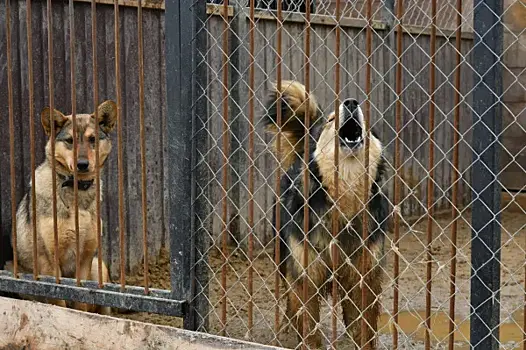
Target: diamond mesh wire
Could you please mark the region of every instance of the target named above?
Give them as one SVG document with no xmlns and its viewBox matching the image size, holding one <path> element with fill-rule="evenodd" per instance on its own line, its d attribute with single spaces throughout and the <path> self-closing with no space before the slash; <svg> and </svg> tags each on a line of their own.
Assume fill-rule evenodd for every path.
<svg viewBox="0 0 526 350">
<path fill-rule="evenodd" d="M 403 20 L 406 25 L 426 27 L 431 25 L 431 1 L 414 0 L 404 1 L 405 10 L 403 16 Z M 439 28 L 451 30 L 456 29 L 456 0 L 439 1 L 436 23 Z M 341 13 L 342 17 L 362 19 L 366 19 L 366 10 L 367 0 L 341 0 Z M 336 0 L 316 0 L 310 2 L 313 7 L 313 13 L 319 15 L 336 17 Z M 300 12 L 305 13 L 305 0 L 282 1 L 282 7 L 283 11 Z M 389 6 L 387 1 L 383 0 L 371 0 L 374 15 L 373 20 L 382 20 L 382 14 L 380 10 L 386 10 Z M 473 4 L 472 0 L 463 1 L 462 7 L 463 13 L 463 24 L 472 23 L 473 13 L 472 15 Z M 276 10 L 277 0 L 255 0 L 255 8 L 258 10 Z M 249 0 L 240 0 L 236 3 L 243 7 L 249 7 Z M 208 0 L 209 3 L 220 5 L 223 4 L 223 0 Z M 230 1 L 231 6 L 236 1 Z M 462 30 L 466 30 L 464 26 Z"/>
<path fill-rule="evenodd" d="M 202 175 L 197 183 L 196 201 L 206 208 L 198 214 L 199 235 L 204 235 L 210 244 L 198 251 L 198 264 L 207 271 L 200 281 L 209 310 L 199 316 L 209 322 L 206 331 L 263 343 L 295 348 L 300 345 L 290 323 L 275 325 L 276 310 L 281 323 L 286 312 L 286 287 L 282 281 L 279 286 L 279 300 L 275 299 L 275 277 L 279 272 L 274 260 L 273 202 L 276 196 L 277 159 L 270 146 L 275 137 L 262 131 L 261 118 L 265 111 L 266 96 L 280 69 L 283 78 L 304 82 L 307 68 L 310 75 L 310 88 L 327 115 L 335 110 L 335 99 L 355 98 L 362 102 L 369 96 L 371 125 L 383 143 L 388 168 L 384 187 L 388 194 L 392 219 L 399 217 L 399 240 L 395 241 L 393 224 L 385 233 L 382 293 L 373 297 L 382 305 L 376 333 L 378 349 L 392 349 L 395 335 L 398 348 L 445 348 L 450 340 L 454 346 L 469 346 L 472 222 L 473 186 L 471 179 L 473 168 L 473 94 L 476 84 L 484 84 L 483 77 L 474 75 L 473 1 L 463 1 L 457 26 L 457 1 L 442 1 L 437 3 L 435 52 L 431 53 L 431 1 L 404 1 L 402 46 L 398 49 L 396 41 L 398 19 L 390 27 L 385 21 L 386 1 L 372 1 L 371 18 L 375 20 L 371 43 L 367 42 L 366 23 L 346 19 L 367 19 L 367 1 L 341 1 L 340 58 L 336 57 L 336 1 L 316 0 L 309 27 L 305 24 L 306 13 L 299 3 L 284 9 L 282 26 L 279 17 L 274 1 L 255 1 L 252 46 L 249 1 L 230 1 L 227 17 L 221 0 L 209 6 L 207 17 L 200 26 L 207 39 L 206 50 L 200 52 L 199 65 L 207 71 L 205 94 L 198 103 L 207 104 L 207 114 L 198 116 L 196 137 L 207 142 L 197 146 L 196 170 Z M 498 98 L 505 123 L 498 137 L 502 152 L 502 168 L 497 175 L 504 192 L 502 210 L 495 217 L 502 229 L 501 268 L 501 344 L 509 348 L 521 342 L 523 333 L 525 209 L 520 192 L 526 188 L 524 182 L 526 122 L 526 35 L 520 15 L 526 13 L 524 2 L 507 2 L 502 17 L 504 29 L 504 50 L 500 59 L 504 80 L 504 93 Z M 317 326 L 324 344 L 331 342 L 331 278 L 322 285 L 329 288 L 328 295 L 318 286 L 321 314 Z M 356 343 L 345 331 L 341 302 L 356 302 L 345 297 L 337 301 L 337 348 L 347 348 Z M 330 263 L 320 257 L 331 248 L 315 246 L 316 242 L 307 243 L 321 252 L 310 262 L 330 271 Z M 331 234 L 330 213 L 315 213 L 312 220 Z M 305 54 L 306 32 L 310 30 L 310 56 L 307 64 Z M 400 201 L 395 204 L 394 179 L 400 180 Z M 340 66 L 340 90 L 335 89 L 336 64 Z M 396 139 L 399 143 L 400 169 L 395 168 Z M 435 108 L 434 127 L 430 131 L 429 108 Z M 460 51 L 456 48 L 455 31 L 460 28 Z M 435 85 L 430 87 L 430 70 L 435 70 Z M 368 279 L 364 278 L 349 293 L 360 289 Z M 368 68 L 370 76 L 370 91 L 365 90 Z M 398 260 L 398 277 L 394 271 L 395 256 Z M 401 80 L 395 79 L 399 61 Z M 452 265 L 455 269 L 455 281 L 451 282 Z M 343 254 L 339 261 L 352 261 Z M 253 176 L 253 184 L 249 185 L 249 173 Z M 311 283 L 315 278 L 309 273 L 307 277 Z M 435 162 L 429 164 L 431 151 Z M 281 176 L 290 176 L 282 169 Z"/>
</svg>

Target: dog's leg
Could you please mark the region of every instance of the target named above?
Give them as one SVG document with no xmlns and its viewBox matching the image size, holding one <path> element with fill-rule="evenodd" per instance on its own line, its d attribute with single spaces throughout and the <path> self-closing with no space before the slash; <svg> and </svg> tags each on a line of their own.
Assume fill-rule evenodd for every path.
<svg viewBox="0 0 526 350">
<path fill-rule="evenodd" d="M 307 300 L 304 299 L 303 286 L 303 278 L 297 277 L 302 275 L 303 243 L 296 242 L 292 242 L 292 253 L 294 263 L 291 263 L 291 275 L 286 277 L 290 282 L 292 289 L 288 295 L 288 314 L 294 317 L 296 322 L 292 322 L 297 333 L 298 340 L 305 343 L 310 348 L 321 348 L 321 333 L 317 326 L 320 320 L 320 313 L 319 298 L 320 288 L 326 280 L 327 274 L 327 269 L 324 263 L 314 249 L 309 248 L 308 254 L 309 265 L 307 271 L 308 286 L 307 291 Z M 306 311 L 308 322 L 307 321 L 306 338 L 303 338 L 303 315 Z M 304 309 L 301 308 L 305 305 Z"/>
<path fill-rule="evenodd" d="M 54 260 L 50 260 L 47 255 L 40 255 L 38 259 L 38 264 L 39 274 L 44 275 L 53 276 L 55 275 Z M 66 300 L 46 298 L 46 302 L 57 306 L 66 307 Z M 58 270 L 59 278 L 63 275 L 60 268 L 60 266 Z"/>
<path fill-rule="evenodd" d="M 81 255 L 80 269 L 79 273 L 80 279 L 85 281 L 88 280 L 91 274 L 91 270 L 93 257 L 94 254 L 90 251 L 89 253 L 84 252 L 82 256 Z M 74 308 L 78 310 L 87 312 L 89 309 L 89 305 L 85 303 L 74 302 Z"/>
<path fill-rule="evenodd" d="M 354 260 L 354 266 L 348 269 L 349 273 L 340 277 L 340 283 L 343 288 L 341 291 L 342 304 L 344 320 L 348 334 L 352 336 L 356 348 L 361 348 L 362 337 L 361 322 L 363 317 L 365 317 L 365 346 L 361 349 L 376 349 L 376 337 L 380 306 L 378 300 L 378 298 L 381 293 L 381 269 L 369 252 L 366 255 L 366 261 L 364 266 L 361 251 Z M 365 288 L 366 298 L 365 308 L 363 308 L 362 301 L 362 289 Z M 365 271 L 365 277 L 362 279 L 360 272 Z"/>
<path fill-rule="evenodd" d="M 317 349 L 321 348 L 321 333 L 317 326 L 320 321 L 320 310 L 318 290 L 312 283 L 308 283 L 307 303 L 304 302 L 303 289 L 303 282 L 297 282 L 293 290 L 289 294 L 291 311 L 296 315 L 296 328 L 297 336 L 300 342 L 303 341 L 309 349 Z M 306 336 L 304 339 L 304 313 L 306 312 L 307 322 Z M 303 304 L 306 304 L 304 311 L 300 311 Z"/>
</svg>

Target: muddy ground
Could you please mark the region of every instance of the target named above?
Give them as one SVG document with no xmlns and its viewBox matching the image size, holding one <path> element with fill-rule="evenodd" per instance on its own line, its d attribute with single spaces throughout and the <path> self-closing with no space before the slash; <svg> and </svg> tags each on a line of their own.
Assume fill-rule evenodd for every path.
<svg viewBox="0 0 526 350">
<path fill-rule="evenodd" d="M 227 272 L 227 286 L 228 290 L 226 335 L 235 338 L 252 340 L 259 343 L 270 344 L 275 339 L 273 330 L 275 313 L 274 290 L 274 271 L 271 250 L 258 251 L 254 266 L 253 329 L 252 336 L 248 336 L 248 262 L 241 251 L 234 252 L 228 263 Z M 424 334 L 426 265 L 425 260 L 426 221 L 422 220 L 400 230 L 401 236 L 399 254 L 400 260 L 399 349 L 423 349 Z M 518 347 L 522 337 L 522 324 L 524 301 L 525 252 L 526 232 L 526 215 L 516 212 L 505 212 L 502 216 L 501 333 L 501 341 L 506 348 Z M 431 338 L 433 347 L 439 349 L 446 348 L 448 339 L 449 279 L 451 246 L 450 235 L 451 218 L 435 218 L 433 225 L 434 238 L 432 244 L 432 329 Z M 456 349 L 468 349 L 469 329 L 470 266 L 471 246 L 470 215 L 468 211 L 458 223 L 456 299 Z M 379 349 L 390 349 L 392 345 L 391 329 L 392 331 L 393 289 L 392 285 L 394 252 L 391 233 L 385 247 L 388 252 L 384 290 L 381 300 L 383 312 L 380 322 Z M 210 253 L 210 271 L 212 278 L 210 285 L 210 332 L 219 335 L 221 262 L 220 256 L 215 250 Z M 168 255 L 163 252 L 157 265 L 150 267 L 151 287 L 169 289 L 170 284 Z M 178 327 L 182 325 L 182 319 L 144 313 L 116 315 L 120 317 Z M 326 337 L 330 337 L 331 314 L 329 306 L 322 308 L 322 329 Z M 350 339 L 343 334 L 343 325 L 340 318 L 339 323 L 340 340 L 338 348 L 346 349 L 352 348 Z M 280 336 L 280 346 L 295 347 L 294 338 L 291 333 Z M 142 285 L 142 272 L 128 279 L 128 284 Z M 281 303 L 281 314 L 284 310 L 284 303 Z M 330 299 L 325 304 L 330 305 Z"/>
</svg>

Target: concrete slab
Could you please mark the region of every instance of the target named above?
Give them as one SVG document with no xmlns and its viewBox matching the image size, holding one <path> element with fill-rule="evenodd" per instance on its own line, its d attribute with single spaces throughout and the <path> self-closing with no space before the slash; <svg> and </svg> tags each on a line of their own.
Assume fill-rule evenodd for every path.
<svg viewBox="0 0 526 350">
<path fill-rule="evenodd" d="M 145 350 L 149 349 L 162 350 L 167 349 L 190 350 L 209 350 L 232 349 L 260 350 L 281 349 L 262 345 L 168 327 L 87 313 L 36 302 L 0 297 L 0 350 L 35 349 L 43 350 L 70 349 L 138 349 Z"/>
</svg>

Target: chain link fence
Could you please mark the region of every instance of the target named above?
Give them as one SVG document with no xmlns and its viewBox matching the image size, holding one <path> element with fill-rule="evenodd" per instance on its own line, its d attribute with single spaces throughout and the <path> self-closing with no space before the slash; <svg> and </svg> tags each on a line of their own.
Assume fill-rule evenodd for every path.
<svg viewBox="0 0 526 350">
<path fill-rule="evenodd" d="M 404 2 L 404 12 L 401 17 L 406 26 L 426 27 L 432 25 L 431 8 L 431 2 L 426 1 L 411 0 Z M 436 24 L 438 28 L 450 30 L 456 30 L 456 17 L 458 13 L 455 0 L 446 0 L 437 3 L 437 9 Z M 367 1 L 363 0 L 352 1 L 348 0 L 344 0 L 340 2 L 340 11 L 342 17 L 354 18 L 365 20 L 367 17 L 366 11 Z M 336 0 L 314 0 L 310 1 L 312 14 L 335 17 L 336 13 Z M 392 1 L 371 0 L 372 14 L 372 19 L 382 21 L 385 17 L 392 13 Z M 462 1 L 461 11 L 463 31 L 472 31 L 473 9 L 473 0 Z M 281 2 L 283 11 L 305 13 L 305 0 L 290 0 Z M 277 0 L 258 0 L 254 5 L 256 10 L 277 10 Z M 239 0 L 237 1 L 230 1 L 230 5 L 236 4 L 239 6 L 249 8 L 249 0 Z M 223 4 L 223 0 L 210 0 L 209 3 L 220 5 Z"/>
<path fill-rule="evenodd" d="M 511 348 L 523 343 L 524 263 L 525 208 L 519 202 L 524 185 L 524 111 L 526 92 L 522 78 L 526 64 L 524 21 L 520 17 L 526 7 L 521 1 L 506 3 L 501 13 L 497 2 L 447 1 L 406 1 L 401 4 L 376 1 L 341 1 L 336 12 L 336 1 L 312 1 L 312 9 L 283 7 L 279 12 L 277 3 L 232 1 L 208 6 L 207 15 L 198 21 L 197 33 L 207 44 L 198 49 L 197 73 L 201 74 L 195 132 L 196 148 L 196 236 L 202 245 L 197 248 L 195 268 L 200 271 L 195 301 L 201 330 L 257 342 L 295 348 L 312 341 L 314 333 L 303 333 L 296 320 L 284 317 L 289 311 L 291 289 L 300 303 L 298 317 L 306 309 L 324 345 L 343 349 L 360 343 L 360 337 L 344 331 L 354 323 L 362 331 L 374 328 L 378 348 L 462 348 L 472 342 L 480 349 L 498 344 Z M 312 184 L 307 209 L 303 205 L 305 199 L 303 174 L 279 164 L 273 145 L 278 135 L 264 132 L 264 121 L 272 81 L 299 80 L 316 98 L 326 118 L 338 108 L 336 102 L 355 97 L 383 145 L 386 164 L 384 188 L 388 196 L 390 225 L 385 230 L 385 244 L 377 265 L 383 276 L 381 294 L 363 286 L 372 280 L 342 246 L 338 260 L 355 263 L 338 269 L 340 277 L 333 278 L 332 244 L 340 245 L 347 233 L 331 225 L 331 210 L 320 214 L 317 202 L 332 195 L 326 182 Z M 285 283 L 291 278 L 281 269 L 289 257 L 297 257 L 309 249 L 307 274 L 299 273 L 297 282 L 305 280 L 306 289 Z M 373 325 L 360 301 L 362 291 L 380 305 L 377 326 Z M 276 222 L 275 198 L 287 198 L 294 187 L 302 205 L 294 209 L 282 199 L 281 223 Z M 359 276 L 343 295 L 342 269 L 354 269 Z M 309 239 L 304 248 L 303 222 L 297 220 L 296 213 L 310 210 Z M 296 225 L 300 246 L 290 247 L 290 225 Z M 301 292 L 313 287 L 317 295 L 304 305 Z M 329 240 L 312 242 L 320 224 Z M 349 322 L 345 307 L 351 301 L 357 317 Z M 303 165 L 303 137 L 299 147 L 292 146 Z M 311 170 L 321 153 L 305 158 Z M 488 330 L 500 327 L 500 338 L 488 336 Z M 323 271 L 323 282 L 316 280 L 316 265 Z M 277 228 L 287 242 L 285 246 L 276 239 Z M 309 305 L 319 297 L 319 314 Z M 319 142 L 319 135 L 312 131 L 311 145 Z M 287 143 L 289 137 L 284 129 L 280 142 Z M 289 117 L 284 106 L 282 123 Z M 320 176 L 332 177 L 332 169 Z"/>
</svg>

